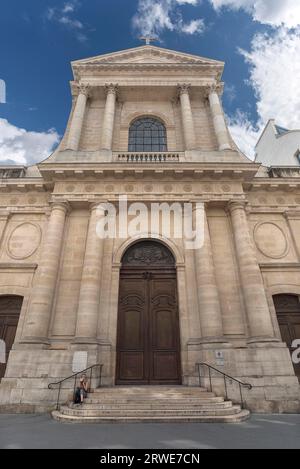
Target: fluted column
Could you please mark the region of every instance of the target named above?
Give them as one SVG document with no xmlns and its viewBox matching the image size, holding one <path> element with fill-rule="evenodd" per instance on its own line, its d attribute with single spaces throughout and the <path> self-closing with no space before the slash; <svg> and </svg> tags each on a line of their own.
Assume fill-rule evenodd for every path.
<svg viewBox="0 0 300 469">
<path fill-rule="evenodd" d="M 178 91 L 180 100 L 183 128 L 184 133 L 185 149 L 190 150 L 195 149 L 196 143 L 196 139 L 195 132 L 194 123 L 191 105 L 189 92 L 190 86 L 189 84 L 178 84 Z"/>
<path fill-rule="evenodd" d="M 212 86 L 209 91 L 209 101 L 212 114 L 215 132 L 218 140 L 219 150 L 226 150 L 231 149 L 231 143 L 230 145 L 229 135 L 226 124 L 223 111 L 218 93 L 216 86 Z"/>
<path fill-rule="evenodd" d="M 89 94 L 90 86 L 83 84 L 78 86 L 78 90 L 79 92 L 71 121 L 69 133 L 67 141 L 66 148 L 71 150 L 78 151 L 81 136 L 84 119 L 87 101 Z"/>
<path fill-rule="evenodd" d="M 262 342 L 277 341 L 274 336 L 274 332 L 262 277 L 249 231 L 245 204 L 242 200 L 237 202 L 230 202 L 228 207 L 231 215 L 232 225 L 241 282 L 249 327 L 250 337 L 250 342 Z"/>
<path fill-rule="evenodd" d="M 102 133 L 102 149 L 112 150 L 114 123 L 116 104 L 118 89 L 118 85 L 114 84 L 106 85 L 106 90 L 107 94 L 103 120 Z"/>
<path fill-rule="evenodd" d="M 63 241 L 66 216 L 69 207 L 67 202 L 53 202 L 50 216 L 47 227 L 45 231 L 45 241 L 44 241 L 36 279 L 33 289 L 23 335 L 22 343 L 23 342 L 48 344 L 48 332 L 56 284 L 59 270 L 59 266 Z"/>
<path fill-rule="evenodd" d="M 97 232 L 97 223 L 105 214 L 104 210 L 99 203 L 91 205 L 91 210 L 87 238 L 85 254 L 81 282 L 77 316 L 76 333 L 74 343 L 96 343 L 97 331 L 99 312 L 99 305 L 101 282 L 103 251 L 104 239 L 99 230 Z"/>
<path fill-rule="evenodd" d="M 209 230 L 206 212 L 204 204 L 197 203 L 194 209 L 194 218 L 195 220 L 197 210 L 204 211 L 204 216 L 198 218 L 203 220 L 204 226 L 200 228 L 204 229 L 204 243 L 201 248 L 195 250 L 195 260 L 197 280 L 197 287 L 199 310 L 202 339 L 202 343 L 224 343 L 221 306 L 217 287 L 213 257 Z"/>
</svg>

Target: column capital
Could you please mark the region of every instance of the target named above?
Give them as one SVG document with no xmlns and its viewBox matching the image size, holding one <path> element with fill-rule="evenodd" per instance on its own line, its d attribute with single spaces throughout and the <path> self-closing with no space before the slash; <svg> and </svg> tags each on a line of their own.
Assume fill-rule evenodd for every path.
<svg viewBox="0 0 300 469">
<path fill-rule="evenodd" d="M 215 82 L 213 83 L 208 85 L 206 89 L 207 90 L 207 94 L 208 96 L 212 94 L 216 94 L 219 96 L 220 96 L 223 90 L 223 83 L 219 83 Z"/>
<path fill-rule="evenodd" d="M 51 211 L 52 210 L 61 210 L 67 213 L 71 211 L 71 206 L 69 202 L 64 200 L 54 200 L 50 202 Z"/>
<path fill-rule="evenodd" d="M 300 209 L 291 209 L 284 212 L 284 215 L 286 219 L 292 219 L 299 220 L 300 218 Z M 1 217 L 1 213 L 0 211 L 0 215 Z"/>
<path fill-rule="evenodd" d="M 96 210 L 102 211 L 105 212 L 105 210 L 102 205 L 102 204 L 106 204 L 107 202 L 106 200 L 102 200 L 100 201 L 95 201 L 91 202 L 90 206 L 89 207 L 91 213 Z"/>
<path fill-rule="evenodd" d="M 243 200 L 231 200 L 233 201 L 229 201 L 226 208 L 231 213 L 236 210 L 238 209 L 246 211 L 247 203 L 248 205 L 247 201 Z"/>
<path fill-rule="evenodd" d="M 5 210 L 0 210 L 0 221 L 2 220 L 6 220 L 10 217 L 11 213 L 9 211 Z"/>
<path fill-rule="evenodd" d="M 78 95 L 80 94 L 86 96 L 86 98 L 89 98 L 90 96 L 91 87 L 89 83 L 78 83 L 76 86 L 78 94 Z"/>
<path fill-rule="evenodd" d="M 184 94 L 189 94 L 189 92 L 191 88 L 191 84 L 189 83 L 181 83 L 177 85 L 177 90 L 178 96 L 180 96 Z"/>
<path fill-rule="evenodd" d="M 106 85 L 105 83 L 105 87 L 106 95 L 107 95 L 111 94 L 117 97 L 119 92 L 119 87 L 117 83 L 116 84 L 112 83 L 107 83 Z"/>
</svg>

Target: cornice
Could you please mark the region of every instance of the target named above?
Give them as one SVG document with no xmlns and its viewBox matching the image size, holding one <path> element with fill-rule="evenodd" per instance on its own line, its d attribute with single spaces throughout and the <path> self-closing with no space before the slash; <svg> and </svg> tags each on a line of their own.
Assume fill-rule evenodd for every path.
<svg viewBox="0 0 300 469">
<path fill-rule="evenodd" d="M 115 63 L 92 63 L 90 64 L 86 64 L 73 67 L 73 71 L 75 80 L 81 80 L 79 78 L 90 71 L 97 72 L 104 71 L 106 74 L 108 71 L 117 72 L 127 72 L 129 71 L 134 72 L 138 71 L 139 73 L 143 71 L 148 72 L 160 72 L 164 71 L 171 72 L 181 71 L 185 73 L 194 70 L 198 72 L 208 72 L 220 80 L 223 72 L 223 66 L 200 63 L 191 64 L 187 63 L 174 64 L 170 63 L 131 63 L 127 64 Z"/>
</svg>

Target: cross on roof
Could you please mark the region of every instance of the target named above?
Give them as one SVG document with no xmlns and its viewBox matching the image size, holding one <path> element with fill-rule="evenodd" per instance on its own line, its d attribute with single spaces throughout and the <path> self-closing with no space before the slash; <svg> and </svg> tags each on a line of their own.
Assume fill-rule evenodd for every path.
<svg viewBox="0 0 300 469">
<path fill-rule="evenodd" d="M 139 38 L 141 41 L 145 41 L 146 46 L 147 45 L 151 45 L 151 41 L 152 42 L 156 41 L 156 38 L 149 36 L 143 36 Z"/>
</svg>

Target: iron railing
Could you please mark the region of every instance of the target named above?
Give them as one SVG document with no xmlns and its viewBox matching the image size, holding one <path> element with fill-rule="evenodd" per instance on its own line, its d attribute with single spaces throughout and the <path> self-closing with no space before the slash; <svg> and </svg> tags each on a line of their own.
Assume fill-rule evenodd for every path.
<svg viewBox="0 0 300 469">
<path fill-rule="evenodd" d="M 61 394 L 62 384 L 68 380 L 74 379 L 74 385 L 73 390 L 74 396 L 76 391 L 77 377 L 80 375 L 89 373 L 89 380 L 90 390 L 92 385 L 92 380 L 98 379 L 98 385 L 94 387 L 100 387 L 101 385 L 102 373 L 103 364 L 95 364 L 79 372 L 73 374 L 57 382 L 50 383 L 48 386 L 48 389 L 55 389 L 55 386 L 58 386 L 58 392 L 56 406 L 56 410 L 60 409 L 59 408 L 60 398 Z M 93 376 L 93 372 L 97 367 L 99 370 L 99 376 L 95 378 L 95 376 Z"/>
<path fill-rule="evenodd" d="M 239 385 L 240 402 L 242 409 L 244 406 L 244 402 L 242 389 L 245 388 L 251 390 L 253 386 L 249 383 L 245 383 L 227 374 L 208 364 L 203 362 L 195 363 L 198 369 L 199 383 L 201 387 L 201 383 L 205 387 L 204 379 L 207 378 L 207 375 L 201 373 L 201 369 L 208 369 L 208 375 L 210 387 L 210 392 L 213 392 L 214 387 L 213 386 L 213 379 L 217 377 L 214 377 L 212 371 L 223 376 L 224 383 L 224 387 L 226 400 L 230 399 L 229 398 L 228 391 L 227 380 L 229 380 L 230 384 L 233 382 Z"/>
</svg>

